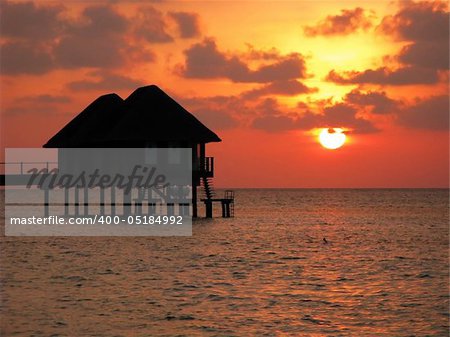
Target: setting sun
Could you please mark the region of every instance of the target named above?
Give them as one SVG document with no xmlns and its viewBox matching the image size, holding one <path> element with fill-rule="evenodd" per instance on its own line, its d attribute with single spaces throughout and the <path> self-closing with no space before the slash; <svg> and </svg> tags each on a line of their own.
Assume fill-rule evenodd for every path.
<svg viewBox="0 0 450 337">
<path fill-rule="evenodd" d="M 346 140 L 346 136 L 341 128 L 325 128 L 320 132 L 319 137 L 319 141 L 322 146 L 328 149 L 335 149 L 340 148 L 344 144 Z"/>
</svg>

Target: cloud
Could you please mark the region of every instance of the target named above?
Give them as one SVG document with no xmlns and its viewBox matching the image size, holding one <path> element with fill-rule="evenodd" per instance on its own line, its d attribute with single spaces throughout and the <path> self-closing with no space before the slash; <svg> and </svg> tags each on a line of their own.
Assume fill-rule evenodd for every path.
<svg viewBox="0 0 450 337">
<path fill-rule="evenodd" d="M 143 85 L 144 84 L 142 81 L 133 79 L 129 77 L 121 75 L 105 72 L 107 73 L 94 72 L 89 75 L 101 78 L 94 80 L 85 80 L 70 82 L 67 86 L 69 89 L 78 91 L 83 90 L 101 90 L 110 91 L 126 89 L 130 90 Z"/>
<path fill-rule="evenodd" d="M 245 126 L 269 132 L 282 132 L 294 130 L 309 130 L 315 128 L 342 127 L 349 130 L 353 133 L 373 133 L 380 130 L 369 120 L 361 116 L 362 111 L 367 117 L 369 112 L 378 113 L 396 113 L 393 109 L 397 106 L 397 102 L 391 99 L 383 92 L 374 92 L 370 91 L 366 93 L 355 89 L 345 97 L 344 102 L 334 103 L 330 100 L 299 102 L 298 107 L 293 108 L 282 105 L 273 97 L 256 96 L 249 100 L 247 91 L 239 95 L 229 96 L 197 97 L 187 98 L 177 97 L 181 104 L 208 125 L 217 129 L 225 129 L 240 126 Z M 368 106 L 370 110 L 364 110 Z"/>
<path fill-rule="evenodd" d="M 269 132 L 279 132 L 290 131 L 298 128 L 298 116 L 294 114 L 290 114 L 285 112 L 283 108 L 279 105 L 278 101 L 272 98 L 266 98 L 253 108 L 257 116 L 252 120 L 251 126 L 256 129 L 263 130 Z"/>
<path fill-rule="evenodd" d="M 339 127 L 352 129 L 352 133 L 373 133 L 379 131 L 370 121 L 357 116 L 358 110 L 354 107 L 345 103 L 338 103 L 331 106 L 325 107 L 322 114 L 313 116 L 307 115 L 304 121 L 299 120 L 300 125 L 304 123 L 305 126 L 312 123 L 315 123 L 315 127 L 319 127 L 323 128 L 330 127 Z"/>
<path fill-rule="evenodd" d="M 246 43 L 247 51 L 241 55 L 241 57 L 250 60 L 275 60 L 279 58 L 281 54 L 279 50 L 273 47 L 267 50 L 256 49 L 252 44 Z"/>
<path fill-rule="evenodd" d="M 83 10 L 82 15 L 77 23 L 68 28 L 68 33 L 75 34 L 80 36 L 87 37 L 94 35 L 97 35 L 102 37 L 112 35 L 121 34 L 127 31 L 130 25 L 130 23 L 127 18 L 109 6 L 100 6 L 87 7 Z"/>
<path fill-rule="evenodd" d="M 60 41 L 55 47 L 54 52 L 55 57 L 59 66 L 66 68 L 96 67 L 109 68 L 122 65 L 124 61 L 124 56 L 120 50 L 127 45 L 123 36 L 129 28 L 129 24 L 126 18 L 109 7 L 100 6 L 85 8 L 79 21 L 67 29 L 66 33 Z"/>
<path fill-rule="evenodd" d="M 297 80 L 287 80 L 283 81 L 276 81 L 262 86 L 262 87 L 247 91 L 242 94 L 243 98 L 252 99 L 263 96 L 276 95 L 292 96 L 309 93 L 315 92 L 319 89 L 315 88 L 310 88 L 305 85 Z"/>
<path fill-rule="evenodd" d="M 23 42 L 8 42 L 1 45 L 0 52 L 0 67 L 2 74 L 8 75 L 29 74 L 38 75 L 43 74 L 53 69 L 54 63 L 52 56 L 40 47 Z"/>
<path fill-rule="evenodd" d="M 434 96 L 419 100 L 413 105 L 406 108 L 399 113 L 398 120 L 399 124 L 407 127 L 420 129 L 439 130 L 449 130 L 449 95 L 442 95 L 440 96 Z"/>
<path fill-rule="evenodd" d="M 404 41 L 411 41 L 412 43 L 402 48 L 398 58 L 401 63 L 434 69 L 448 69 L 449 61 L 449 14 L 447 5 L 442 2 L 414 2 L 410 1 L 401 3 L 401 9 L 393 16 L 388 16 L 383 19 L 379 29 L 386 34 L 390 34 L 399 40 Z"/>
<path fill-rule="evenodd" d="M 288 55 L 280 57 L 280 59 L 274 63 L 262 66 L 254 71 L 250 70 L 248 75 L 250 76 L 248 81 L 253 82 L 265 82 L 280 81 L 298 78 L 306 78 L 306 69 L 305 62 L 303 58 L 299 53 L 293 53 Z M 241 80 L 244 82 L 247 80 L 245 78 Z"/>
<path fill-rule="evenodd" d="M 201 34 L 199 18 L 199 15 L 195 13 L 181 12 L 169 12 L 169 16 L 175 21 L 178 27 L 178 30 L 181 38 L 192 38 L 200 36 Z"/>
<path fill-rule="evenodd" d="M 93 67 L 110 68 L 117 67 L 123 64 L 124 60 L 121 52 L 122 42 L 120 38 L 115 37 L 111 37 L 99 40 L 91 38 L 86 38 L 74 35 L 63 39 L 58 45 L 55 50 L 55 56 L 60 66 L 67 69 L 70 69 L 86 67 Z"/>
<path fill-rule="evenodd" d="M 218 50 L 215 41 L 211 39 L 206 39 L 201 43 L 195 44 L 190 48 L 184 52 L 186 57 L 186 63 L 184 69 L 182 69 L 182 75 L 189 78 L 211 78 L 228 77 L 234 80 L 237 78 L 241 78 L 248 74 L 248 67 L 236 57 L 228 57 L 220 52 Z"/>
<path fill-rule="evenodd" d="M 373 91 L 369 91 L 365 93 L 356 89 L 348 93 L 344 98 L 344 105 L 351 107 L 356 111 L 363 111 L 378 115 L 385 114 L 389 114 L 395 117 L 395 123 L 407 127 L 417 129 L 442 130 L 448 130 L 449 126 L 449 96 L 445 95 L 433 96 L 425 98 L 416 99 L 413 101 L 399 101 L 388 97 L 384 91 L 380 92 Z"/>
<path fill-rule="evenodd" d="M 225 113 L 222 109 L 197 109 L 192 112 L 200 121 L 209 127 L 213 129 L 221 129 L 219 130 L 230 129 L 235 127 L 240 123 L 229 114 L 230 113 Z"/>
<path fill-rule="evenodd" d="M 408 42 L 397 55 L 388 58 L 398 61 L 399 65 L 397 69 L 388 68 L 384 66 L 376 69 L 369 69 L 362 71 L 345 72 L 341 74 L 331 71 L 328 75 L 327 80 L 341 84 L 360 84 L 365 83 L 385 85 L 396 85 L 435 84 L 440 82 L 439 72 L 448 70 L 449 54 L 449 14 L 446 3 L 440 2 L 427 2 L 401 1 L 399 11 L 394 15 L 386 16 L 378 28 L 379 31 L 400 41 Z"/>
<path fill-rule="evenodd" d="M 416 129 L 444 130 L 448 130 L 449 126 L 449 95 L 432 96 L 411 101 L 400 101 L 389 98 L 384 91 L 379 92 L 373 91 L 363 92 L 356 89 L 347 94 L 344 98 L 343 106 L 350 107 L 356 111 L 369 112 L 376 115 L 384 115 L 388 114 L 395 117 L 396 124 Z M 346 116 L 346 119 L 350 118 L 351 113 L 339 113 L 340 117 Z M 330 117 L 329 112 L 326 108 L 324 113 Z"/>
<path fill-rule="evenodd" d="M 247 108 L 242 100 L 236 96 L 213 96 L 209 97 L 175 97 L 178 102 L 189 111 L 194 114 L 197 118 L 210 128 L 222 130 L 233 128 L 239 125 L 241 121 L 236 117 L 246 113 Z"/>
<path fill-rule="evenodd" d="M 159 11 L 153 7 L 144 7 L 140 9 L 136 19 L 137 25 L 135 28 L 135 34 L 149 42 L 156 43 L 166 43 L 171 42 L 175 39 L 167 32 L 167 25 L 163 17 L 163 13 Z"/>
<path fill-rule="evenodd" d="M 8 75 L 27 74 L 39 75 L 48 72 L 54 67 L 53 58 L 46 44 L 54 39 L 62 29 L 63 25 L 59 18 L 64 8 L 61 6 L 37 6 L 32 2 L 13 2 L 5 1 L 0 3 L 0 30 L 2 37 L 2 43 L 0 47 L 0 67 L 2 74 Z"/>
<path fill-rule="evenodd" d="M 298 128 L 297 125 L 298 125 L 297 120 L 290 117 L 281 115 L 275 116 L 265 116 L 259 117 L 254 120 L 252 125 L 254 128 L 270 132 L 279 132 L 292 130 Z"/>
<path fill-rule="evenodd" d="M 371 112 L 375 114 L 391 114 L 396 112 L 399 106 L 398 102 L 388 97 L 384 91 L 381 92 L 371 91 L 364 93 L 359 90 L 355 89 L 346 95 L 344 99 L 347 103 L 356 105 L 362 107 L 370 106 L 372 108 Z"/>
<path fill-rule="evenodd" d="M 374 126 L 372 122 L 357 116 L 358 111 L 355 107 L 345 103 L 339 103 L 324 107 L 320 113 L 315 113 L 309 110 L 300 114 L 283 112 L 281 107 L 273 100 L 268 100 L 260 107 L 262 114 L 254 119 L 252 125 L 254 128 L 264 130 L 270 132 L 277 132 L 295 130 L 308 130 L 316 128 L 340 127 L 351 130 L 352 133 L 358 133 L 362 134 L 378 132 L 379 130 Z"/>
<path fill-rule="evenodd" d="M 13 117 L 24 116 L 28 115 L 26 120 L 23 122 L 29 124 L 30 119 L 33 117 L 39 116 L 39 118 L 43 118 L 54 117 L 63 115 L 67 111 L 63 111 L 59 109 L 53 104 L 50 108 L 48 104 L 32 105 L 34 104 L 17 104 L 19 105 L 14 105 L 6 108 L 1 111 L 4 116 Z M 24 134 L 24 139 L 28 135 Z"/>
<path fill-rule="evenodd" d="M 189 98 L 181 96 L 175 98 L 187 109 L 208 125 L 217 129 L 225 129 L 237 127 L 248 127 L 274 133 L 298 130 L 310 130 L 315 128 L 342 127 L 350 132 L 364 134 L 378 132 L 379 130 L 370 119 L 375 114 L 387 114 L 396 115 L 404 105 L 388 97 L 385 92 L 353 90 L 345 96 L 343 102 L 337 103 L 330 99 L 300 101 L 295 109 L 279 103 L 276 98 L 259 95 L 249 98 L 248 95 L 249 91 L 245 91 L 240 94 L 231 96 L 193 97 Z"/>
<path fill-rule="evenodd" d="M 69 96 L 61 95 L 55 95 L 43 94 L 41 95 L 31 96 L 27 96 L 19 98 L 18 101 L 22 102 L 31 103 L 45 104 L 62 103 L 67 103 L 71 102 L 71 100 Z"/>
<path fill-rule="evenodd" d="M 412 65 L 424 68 L 443 70 L 448 69 L 449 65 L 449 41 L 448 39 L 439 43 L 428 41 L 422 41 L 407 45 L 408 46 L 403 47 L 398 57 L 399 61 L 404 64 Z"/>
<path fill-rule="evenodd" d="M 179 69 L 179 74 L 188 78 L 202 78 L 206 79 L 219 78 L 227 78 L 234 82 L 250 82 L 259 83 L 290 80 L 291 79 L 306 77 L 306 67 L 303 57 L 299 54 L 291 54 L 279 57 L 277 60 L 270 64 L 263 65 L 255 70 L 250 69 L 237 55 L 228 55 L 218 50 L 216 43 L 213 39 L 209 38 L 200 43 L 197 43 L 184 52 L 186 57 L 185 65 Z"/>
<path fill-rule="evenodd" d="M 448 40 L 449 30 L 449 23 L 448 3 L 435 1 L 433 2 L 421 1 L 423 2 L 405 1 L 400 1 L 400 10 L 394 15 L 386 16 L 383 20 L 379 28 L 384 34 L 393 36 L 402 41 L 441 41 Z"/>
<path fill-rule="evenodd" d="M 110 5 L 95 5 L 85 7 L 78 16 L 74 18 L 70 16 L 68 10 L 61 6 L 36 5 L 31 2 L 18 3 L 4 2 L 1 5 L 1 18 L 0 22 L 2 30 L 1 61 L 1 74 L 12 75 L 23 74 L 38 75 L 46 73 L 56 69 L 68 69 L 89 68 L 108 69 L 117 68 L 127 63 L 151 62 L 155 60 L 155 54 L 148 48 L 147 44 L 143 46 L 136 32 L 145 31 L 145 36 L 148 40 L 166 41 L 158 27 L 161 23 L 162 14 L 151 7 L 147 7 L 139 12 L 144 21 L 123 15 Z"/>
<path fill-rule="evenodd" d="M 374 70 L 370 69 L 361 72 L 355 71 L 350 71 L 341 73 L 331 70 L 327 76 L 326 80 L 340 84 L 361 84 L 366 83 L 384 85 L 400 85 L 423 84 L 435 84 L 439 82 L 439 77 L 437 72 L 431 69 L 416 67 L 404 67 L 396 70 L 392 70 L 386 67 L 381 67 Z"/>
<path fill-rule="evenodd" d="M 36 40 L 40 40 L 54 38 L 62 28 L 62 21 L 58 18 L 63 10 L 63 6 L 37 6 L 32 2 L 16 2 L 2 1 L 0 4 L 0 30 L 3 37 L 14 38 L 19 39 L 23 38 Z"/>
<path fill-rule="evenodd" d="M 360 30 L 365 31 L 372 27 L 371 19 L 362 8 L 359 7 L 351 10 L 341 10 L 341 14 L 332 16 L 332 15 L 326 17 L 326 19 L 313 26 L 308 26 L 304 27 L 304 34 L 311 37 L 322 35 L 328 36 L 333 35 L 347 35 L 356 32 Z"/>
<path fill-rule="evenodd" d="M 77 20 L 73 21 L 58 19 L 63 10 L 58 7 L 47 7 L 41 6 L 37 7 L 32 3 L 23 3 L 13 4 L 7 3 L 8 18 L 7 31 L 15 27 L 11 22 L 34 22 L 34 15 L 36 15 L 37 23 L 44 26 L 36 26 L 26 23 L 24 28 L 16 33 L 21 39 L 11 38 L 12 32 L 4 35 L 9 39 L 1 45 L 2 66 L 1 70 L 3 74 L 13 75 L 20 74 L 43 74 L 55 69 L 69 69 L 87 67 L 109 68 L 119 66 L 124 63 L 125 51 L 129 48 L 124 37 L 130 26 L 128 20 L 109 6 L 100 6 L 86 7 Z M 58 40 L 54 37 L 58 33 Z"/>
<path fill-rule="evenodd" d="M 62 108 L 66 104 L 72 102 L 70 96 L 60 95 L 40 94 L 42 95 L 24 96 L 14 99 L 13 103 L 7 106 L 3 107 L 2 112 L 5 116 L 19 116 L 32 115 L 36 116 L 40 115 L 43 117 L 48 116 L 56 117 L 54 116 L 62 115 Z"/>
</svg>

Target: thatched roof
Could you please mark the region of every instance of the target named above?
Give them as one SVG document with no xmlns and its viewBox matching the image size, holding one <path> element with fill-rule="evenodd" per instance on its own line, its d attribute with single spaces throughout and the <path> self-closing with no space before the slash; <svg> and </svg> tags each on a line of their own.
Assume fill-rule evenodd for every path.
<svg viewBox="0 0 450 337">
<path fill-rule="evenodd" d="M 115 94 L 104 95 L 98 98 L 47 142 L 43 147 L 143 147 L 150 144 L 159 144 L 180 143 L 189 144 L 215 142 L 221 141 L 219 137 L 158 87 L 153 85 L 136 89 L 125 101 Z"/>
<path fill-rule="evenodd" d="M 74 118 L 47 142 L 43 147 L 51 148 L 60 147 L 58 148 L 77 147 L 88 147 L 94 143 L 104 139 L 121 116 L 124 108 L 124 102 L 122 98 L 116 94 L 108 94 L 99 97 Z"/>
</svg>

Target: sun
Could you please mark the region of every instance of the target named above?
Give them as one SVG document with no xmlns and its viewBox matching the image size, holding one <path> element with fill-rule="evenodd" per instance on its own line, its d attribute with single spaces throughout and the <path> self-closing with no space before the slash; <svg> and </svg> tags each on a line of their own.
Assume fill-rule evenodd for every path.
<svg viewBox="0 0 450 337">
<path fill-rule="evenodd" d="M 343 146 L 346 140 L 346 136 L 343 129 L 339 128 L 323 128 L 319 135 L 319 141 L 321 145 L 325 148 L 330 149 L 337 149 Z"/>
</svg>

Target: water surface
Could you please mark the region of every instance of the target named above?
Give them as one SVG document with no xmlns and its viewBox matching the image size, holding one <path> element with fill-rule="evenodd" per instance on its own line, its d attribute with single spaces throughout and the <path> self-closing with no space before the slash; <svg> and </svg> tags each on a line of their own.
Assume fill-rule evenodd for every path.
<svg viewBox="0 0 450 337">
<path fill-rule="evenodd" d="M 194 221 L 192 237 L 135 237 L 66 238 L 62 237 L 24 238 L 1 237 L 1 336 L 448 336 L 449 306 L 448 275 L 449 190 L 237 190 L 236 195 L 236 218 Z"/>
</svg>

